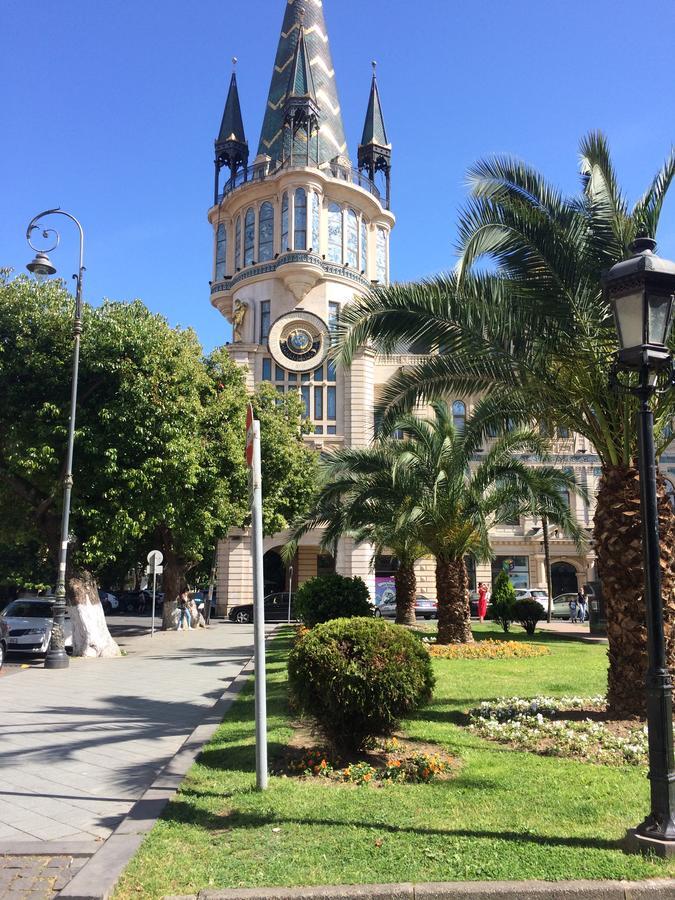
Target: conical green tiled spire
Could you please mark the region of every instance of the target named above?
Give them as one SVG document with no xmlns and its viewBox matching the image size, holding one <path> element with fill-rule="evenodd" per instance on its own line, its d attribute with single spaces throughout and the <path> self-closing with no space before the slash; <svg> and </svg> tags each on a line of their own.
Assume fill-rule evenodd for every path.
<svg viewBox="0 0 675 900">
<path fill-rule="evenodd" d="M 369 101 L 361 143 L 362 147 L 372 143 L 384 148 L 389 146 L 381 105 L 375 69 L 375 64 L 373 64 L 373 74 Z"/>
<path fill-rule="evenodd" d="M 230 84 L 227 98 L 218 138 L 216 143 L 221 144 L 230 141 L 235 141 L 244 144 L 246 143 L 242 116 L 238 92 L 236 73 L 233 72 Z"/>
<path fill-rule="evenodd" d="M 284 106 L 292 85 L 298 88 L 314 86 L 316 104 L 319 108 L 320 136 L 318 164 L 324 163 L 338 156 L 348 156 L 347 148 L 323 10 L 322 0 L 287 0 L 287 4 L 270 87 L 258 152 L 270 156 L 274 162 L 280 162 L 283 155 L 283 138 Z M 304 53 L 295 52 L 304 28 Z M 297 73 L 299 80 L 297 84 L 293 77 Z"/>
</svg>

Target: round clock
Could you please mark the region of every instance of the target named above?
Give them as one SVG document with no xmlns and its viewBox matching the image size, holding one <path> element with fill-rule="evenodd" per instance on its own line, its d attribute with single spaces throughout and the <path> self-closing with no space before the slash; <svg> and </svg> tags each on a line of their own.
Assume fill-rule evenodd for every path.
<svg viewBox="0 0 675 900">
<path fill-rule="evenodd" d="M 320 365 L 324 359 L 329 345 L 329 332 L 326 324 L 318 315 L 300 310 L 296 310 L 279 318 L 270 329 L 269 338 L 269 349 L 272 356 L 279 365 L 290 371 L 297 372 L 306 372 Z"/>
</svg>

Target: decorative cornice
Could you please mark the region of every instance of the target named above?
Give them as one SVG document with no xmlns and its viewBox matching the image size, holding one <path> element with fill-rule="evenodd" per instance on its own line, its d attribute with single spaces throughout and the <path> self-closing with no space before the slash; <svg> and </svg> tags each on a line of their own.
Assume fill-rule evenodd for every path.
<svg viewBox="0 0 675 900">
<path fill-rule="evenodd" d="M 263 275 L 275 273 L 280 267 L 295 263 L 314 266 L 321 269 L 325 275 L 337 276 L 354 282 L 367 289 L 371 287 L 371 282 L 352 269 L 326 261 L 320 256 L 301 251 L 292 251 L 281 255 L 275 260 L 250 266 L 228 279 L 211 283 L 211 295 L 231 292 L 240 282 Z"/>
</svg>

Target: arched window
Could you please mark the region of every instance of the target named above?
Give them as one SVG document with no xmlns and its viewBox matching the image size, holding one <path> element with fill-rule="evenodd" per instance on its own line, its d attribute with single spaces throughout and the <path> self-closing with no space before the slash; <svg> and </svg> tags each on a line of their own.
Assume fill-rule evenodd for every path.
<svg viewBox="0 0 675 900">
<path fill-rule="evenodd" d="M 343 222 L 342 210 L 339 205 L 335 203 L 330 203 L 328 210 L 328 258 L 331 262 L 338 263 L 342 262 Z"/>
<path fill-rule="evenodd" d="M 235 269 L 238 270 L 241 268 L 241 219 L 239 216 L 236 221 L 235 232 Z"/>
<path fill-rule="evenodd" d="M 299 188 L 295 190 L 294 227 L 294 249 L 299 250 L 307 250 L 307 196 L 304 188 Z"/>
<path fill-rule="evenodd" d="M 281 224 L 281 243 L 280 252 L 284 253 L 289 249 L 289 203 L 288 194 L 284 192 L 282 199 Z"/>
<path fill-rule="evenodd" d="M 347 212 L 347 230 L 346 253 L 346 261 L 349 266 L 356 269 L 358 265 L 358 244 L 359 240 L 358 231 L 358 221 L 356 213 L 351 208 Z"/>
<path fill-rule="evenodd" d="M 361 224 L 361 272 L 367 272 L 368 264 L 368 227 L 366 221 L 362 219 Z"/>
<path fill-rule="evenodd" d="M 466 407 L 463 401 L 455 401 L 452 405 L 453 424 L 456 430 L 463 431 L 466 423 Z"/>
<path fill-rule="evenodd" d="M 385 229 L 378 227 L 377 232 L 376 276 L 377 280 L 383 284 L 387 284 L 387 237 Z"/>
<path fill-rule="evenodd" d="M 260 208 L 259 219 L 258 258 L 258 262 L 268 261 L 273 258 L 274 226 L 274 210 L 271 202 L 264 202 Z"/>
<path fill-rule="evenodd" d="M 225 277 L 226 271 L 227 241 L 227 234 L 225 225 L 221 223 L 218 227 L 217 232 L 216 251 L 215 280 L 220 281 Z"/>
<path fill-rule="evenodd" d="M 252 265 L 254 259 L 255 224 L 255 212 L 252 207 L 247 210 L 245 220 L 244 264 L 244 266 Z"/>
<path fill-rule="evenodd" d="M 320 207 L 321 201 L 319 195 L 315 193 L 311 193 L 312 203 L 312 247 L 315 253 L 320 253 Z"/>
</svg>

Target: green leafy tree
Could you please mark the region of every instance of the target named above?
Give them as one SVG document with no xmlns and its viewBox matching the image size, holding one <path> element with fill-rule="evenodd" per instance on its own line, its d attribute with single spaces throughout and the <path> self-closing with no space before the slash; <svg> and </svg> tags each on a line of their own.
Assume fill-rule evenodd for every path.
<svg viewBox="0 0 675 900">
<path fill-rule="evenodd" d="M 387 386 L 381 402 L 390 419 L 416 403 L 441 396 L 487 393 L 496 419 L 570 427 L 588 439 L 600 458 L 602 473 L 597 500 L 594 541 L 607 609 L 609 648 L 608 704 L 616 715 L 643 713 L 646 640 L 636 447 L 635 397 L 608 389 L 617 343 L 612 313 L 601 287 L 601 273 L 627 256 L 629 243 L 641 232 L 656 237 L 661 211 L 675 172 L 675 155 L 673 151 L 640 199 L 631 207 L 620 187 L 605 137 L 593 132 L 581 141 L 581 192 L 567 198 L 537 171 L 518 160 L 500 157 L 481 161 L 470 170 L 472 197 L 459 221 L 461 256 L 458 272 L 415 284 L 384 287 L 359 300 L 343 315 L 343 360 L 349 360 L 357 346 L 369 341 L 382 352 L 411 343 L 429 352 L 427 360 L 401 371 Z M 675 566 L 663 566 L 663 594 L 669 662 L 675 664 Z M 657 455 L 670 443 L 675 397 L 672 391 L 654 399 Z M 660 481 L 660 530 L 664 560 L 675 560 L 675 524 Z M 480 262 L 489 262 L 495 269 L 486 271 Z"/>
<path fill-rule="evenodd" d="M 511 624 L 515 617 L 516 595 L 514 587 L 505 571 L 501 571 L 495 580 L 491 598 L 491 614 L 494 620 L 499 623 L 505 633 L 509 632 Z"/>
</svg>

